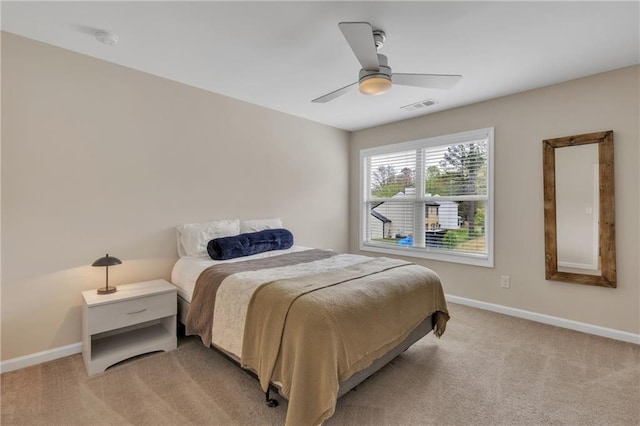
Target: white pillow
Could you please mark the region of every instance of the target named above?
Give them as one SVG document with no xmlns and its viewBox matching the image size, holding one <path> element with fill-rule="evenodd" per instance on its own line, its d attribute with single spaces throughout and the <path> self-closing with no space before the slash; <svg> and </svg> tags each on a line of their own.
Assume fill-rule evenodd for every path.
<svg viewBox="0 0 640 426">
<path fill-rule="evenodd" d="M 256 232 L 267 229 L 278 229 L 283 227 L 282 220 L 281 218 L 269 218 L 267 219 L 245 220 L 241 222 L 240 229 L 240 233 Z"/>
<path fill-rule="evenodd" d="M 238 235 L 240 232 L 240 223 L 238 219 L 224 220 L 201 223 L 195 223 L 176 226 L 178 246 L 178 252 L 180 257 L 199 257 L 208 256 L 207 245 L 210 240 L 217 238 Z"/>
</svg>

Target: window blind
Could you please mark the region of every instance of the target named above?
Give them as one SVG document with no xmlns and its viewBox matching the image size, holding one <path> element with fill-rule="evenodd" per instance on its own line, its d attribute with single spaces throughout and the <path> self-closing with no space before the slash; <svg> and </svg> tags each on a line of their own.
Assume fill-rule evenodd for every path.
<svg viewBox="0 0 640 426">
<path fill-rule="evenodd" d="M 492 244 L 490 231 L 492 227 L 491 160 L 492 154 L 493 128 L 483 130 L 380 147 L 361 151 L 361 162 L 364 172 L 362 190 L 362 235 L 361 248 L 423 257 L 487 265 L 492 265 Z"/>
</svg>

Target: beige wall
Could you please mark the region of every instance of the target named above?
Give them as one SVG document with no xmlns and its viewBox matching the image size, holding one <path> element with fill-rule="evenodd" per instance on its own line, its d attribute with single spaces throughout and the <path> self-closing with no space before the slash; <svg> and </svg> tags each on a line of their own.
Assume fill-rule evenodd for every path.
<svg viewBox="0 0 640 426">
<path fill-rule="evenodd" d="M 359 191 L 359 149 L 380 145 L 488 127 L 495 125 L 495 269 L 432 261 L 414 260 L 439 272 L 448 294 L 497 304 L 632 333 L 640 333 L 639 204 L 639 94 L 640 67 L 636 66 L 413 119 L 355 132 L 351 137 L 350 186 L 353 195 Z M 618 288 L 611 289 L 548 281 L 544 280 L 544 258 L 542 152 L 541 141 L 544 139 L 614 129 Z M 350 198 L 350 247 L 353 252 L 358 252 L 358 196 Z M 500 275 L 510 275 L 511 289 L 499 288 Z"/>
<path fill-rule="evenodd" d="M 351 134 L 351 162 L 349 163 L 349 133 L 2 32 L 1 283 L 2 360 L 80 342 L 80 291 L 103 285 L 104 271 L 87 265 L 108 251 L 125 262 L 110 272 L 111 282 L 115 284 L 168 276 L 177 255 L 173 227 L 180 223 L 228 218 L 282 217 L 299 244 L 347 251 L 347 231 L 352 252 L 358 252 L 358 197 L 352 196 L 347 210 L 349 189 L 358 194 L 358 152 L 360 148 L 492 126 L 496 127 L 496 248 L 494 269 L 417 260 L 441 274 L 447 293 L 635 333 L 640 333 L 639 168 L 639 67 L 633 67 Z M 610 129 L 615 131 L 618 286 L 615 290 L 544 281 L 541 139 Z M 511 275 L 511 290 L 499 287 L 499 275 Z"/>
<path fill-rule="evenodd" d="M 104 285 L 104 269 L 87 266 L 107 252 L 122 259 L 124 264 L 110 270 L 111 283 L 117 284 L 155 278 L 170 278 L 171 267 L 177 256 L 174 229 L 176 224 L 237 217 L 246 219 L 279 216 L 294 234 L 297 244 L 346 251 L 348 246 L 348 132 L 342 131 L 119 66 L 3 32 L 2 37 L 2 284 L 2 360 L 75 343 L 81 340 L 81 291 Z"/>
</svg>

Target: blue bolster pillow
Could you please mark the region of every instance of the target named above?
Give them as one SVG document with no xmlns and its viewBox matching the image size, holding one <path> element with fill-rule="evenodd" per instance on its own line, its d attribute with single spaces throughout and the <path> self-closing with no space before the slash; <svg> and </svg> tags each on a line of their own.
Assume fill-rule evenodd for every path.
<svg viewBox="0 0 640 426">
<path fill-rule="evenodd" d="M 208 241 L 207 250 L 211 258 L 215 260 L 225 260 L 252 255 L 268 251 L 287 249 L 293 245 L 294 238 L 291 232 L 285 229 L 268 229 L 256 232 L 241 234 L 234 236 L 218 238 Z"/>
</svg>

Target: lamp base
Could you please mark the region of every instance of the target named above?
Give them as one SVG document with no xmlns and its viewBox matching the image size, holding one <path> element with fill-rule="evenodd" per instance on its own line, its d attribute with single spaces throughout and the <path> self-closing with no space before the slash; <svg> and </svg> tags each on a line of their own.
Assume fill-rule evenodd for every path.
<svg viewBox="0 0 640 426">
<path fill-rule="evenodd" d="M 98 294 L 109 294 L 114 293 L 117 291 L 117 287 L 113 286 L 108 286 L 110 287 L 106 287 L 98 288 L 97 291 Z"/>
</svg>

